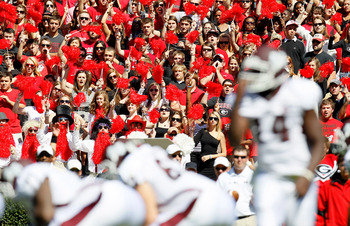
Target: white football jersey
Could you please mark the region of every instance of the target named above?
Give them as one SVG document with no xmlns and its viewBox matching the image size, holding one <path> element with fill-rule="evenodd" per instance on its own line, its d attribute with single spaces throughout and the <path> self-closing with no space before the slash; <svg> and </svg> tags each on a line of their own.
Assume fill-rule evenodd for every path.
<svg viewBox="0 0 350 226">
<path fill-rule="evenodd" d="M 254 137 L 258 140 L 259 156 L 259 168 L 264 171 L 273 172 L 280 175 L 301 175 L 309 162 L 311 156 L 303 129 L 303 119 L 305 111 L 316 109 L 322 96 L 320 88 L 313 82 L 306 79 L 289 79 L 283 84 L 275 95 L 269 100 L 256 94 L 246 93 L 242 100 L 239 111 L 240 115 L 249 119 L 251 124 L 252 131 L 255 135 Z"/>
<path fill-rule="evenodd" d="M 214 182 L 202 176 L 183 170 L 178 162 L 176 162 L 170 159 L 165 151 L 159 147 L 153 147 L 147 144 L 145 144 L 128 155 L 123 161 L 119 168 L 119 172 L 122 179 L 125 183 L 133 187 L 139 184 L 146 182 L 151 185 L 155 194 L 159 212 L 157 220 L 157 223 L 162 223 L 167 222 L 178 214 L 186 211 L 192 203 L 208 189 L 214 189 L 213 192 L 220 193 L 220 189 L 216 187 Z M 212 208 L 206 205 L 201 208 Z M 225 201 L 221 205 L 225 205 Z M 212 206 L 216 206 L 214 202 Z M 224 199 L 229 199 L 229 195 L 228 197 Z"/>
<path fill-rule="evenodd" d="M 42 183 L 48 178 L 52 200 L 55 210 L 54 216 L 49 225 L 141 225 L 144 223 L 145 211 L 145 207 L 141 196 L 134 190 L 119 181 L 107 181 L 100 179 L 93 180 L 89 178 L 80 179 L 74 172 L 59 170 L 48 163 L 35 163 L 24 168 L 16 182 L 16 190 L 19 198 L 20 198 L 32 205 L 35 196 Z"/>
</svg>

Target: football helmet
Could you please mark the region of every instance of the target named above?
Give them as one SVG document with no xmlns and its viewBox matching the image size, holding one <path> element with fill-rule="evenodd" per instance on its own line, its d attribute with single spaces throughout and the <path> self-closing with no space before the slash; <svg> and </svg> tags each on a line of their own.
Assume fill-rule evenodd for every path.
<svg viewBox="0 0 350 226">
<path fill-rule="evenodd" d="M 256 54 L 253 55 L 244 59 L 239 76 L 239 78 L 247 82 L 246 88 L 248 92 L 253 93 L 261 93 L 270 90 L 274 90 L 284 82 L 288 77 L 288 73 L 284 70 L 287 63 L 287 56 L 285 52 L 281 51 L 277 51 L 267 46 L 263 46 L 257 50 Z"/>
</svg>

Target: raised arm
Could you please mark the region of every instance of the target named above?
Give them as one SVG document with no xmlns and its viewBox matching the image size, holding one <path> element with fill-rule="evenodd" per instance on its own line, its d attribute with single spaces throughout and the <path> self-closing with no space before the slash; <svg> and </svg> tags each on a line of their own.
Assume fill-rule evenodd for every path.
<svg viewBox="0 0 350 226">
<path fill-rule="evenodd" d="M 67 85 L 67 77 L 70 69 L 68 65 L 69 64 L 65 64 L 63 68 L 62 73 L 61 86 L 62 92 L 66 93 L 65 94 L 70 96 L 72 93 L 72 89 L 68 88 Z"/>
</svg>

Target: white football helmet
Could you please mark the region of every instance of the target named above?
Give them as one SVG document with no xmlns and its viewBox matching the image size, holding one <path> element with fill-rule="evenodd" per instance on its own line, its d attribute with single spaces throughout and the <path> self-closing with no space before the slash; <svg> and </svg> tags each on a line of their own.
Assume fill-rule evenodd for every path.
<svg viewBox="0 0 350 226">
<path fill-rule="evenodd" d="M 287 62 L 287 54 L 283 51 L 277 51 L 267 46 L 262 46 L 264 47 L 259 48 L 255 54 L 249 57 L 245 58 L 242 64 L 241 71 L 239 75 L 239 78 L 247 82 L 246 88 L 248 92 L 253 93 L 259 93 L 274 89 L 281 85 L 288 77 L 288 73 L 284 70 Z"/>
</svg>

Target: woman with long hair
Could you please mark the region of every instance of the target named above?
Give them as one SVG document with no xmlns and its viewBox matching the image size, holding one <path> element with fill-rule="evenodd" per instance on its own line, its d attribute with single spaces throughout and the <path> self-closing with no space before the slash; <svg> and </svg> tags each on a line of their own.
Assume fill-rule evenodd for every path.
<svg viewBox="0 0 350 226">
<path fill-rule="evenodd" d="M 42 11 L 47 12 L 48 12 L 52 15 L 57 15 L 61 16 L 58 11 L 57 8 L 56 2 L 52 0 L 45 0 L 44 5 L 44 10 Z"/>
<path fill-rule="evenodd" d="M 148 112 L 153 110 L 154 109 L 155 109 L 159 110 L 163 103 L 169 104 L 167 99 L 165 99 L 165 86 L 163 86 L 161 87 L 158 83 L 154 82 L 148 86 L 146 93 L 147 95 L 147 100 L 141 104 L 141 108 L 143 112 Z"/>
<path fill-rule="evenodd" d="M 323 78 L 320 74 L 320 73 L 319 69 L 321 65 L 319 60 L 315 57 L 312 57 L 307 63 L 307 65 L 311 67 L 314 71 L 313 75 L 312 80 L 319 85 L 322 91 L 324 97 L 327 92 L 327 79 Z"/>
<path fill-rule="evenodd" d="M 167 104 L 162 104 L 162 105 L 159 110 L 160 116 L 159 120 L 158 121 L 154 126 L 152 132 L 150 133 L 150 137 L 157 138 L 163 138 L 167 132 L 170 127 L 171 122 L 170 118 L 171 112 L 170 106 Z"/>
<path fill-rule="evenodd" d="M 86 99 L 86 101 L 82 103 L 78 108 L 78 106 L 74 106 L 72 110 L 76 113 L 80 115 L 83 119 L 87 121 L 89 116 L 89 108 L 95 93 L 90 89 L 89 88 L 92 83 L 92 77 L 91 72 L 82 70 L 78 70 L 74 78 L 74 81 L 73 86 L 67 84 L 67 74 L 66 74 L 62 77 L 61 84 L 62 89 L 63 93 L 67 95 L 72 97 L 73 100 L 80 93 L 83 93 Z"/>
<path fill-rule="evenodd" d="M 240 68 L 239 61 L 235 55 L 233 55 L 229 58 L 228 67 L 228 72 L 233 78 L 236 85 L 238 82 L 238 75 Z"/>
<path fill-rule="evenodd" d="M 196 134 L 194 138 L 195 144 L 201 143 L 201 152 L 191 153 L 191 161 L 197 163 L 197 169 L 198 173 L 208 177 L 211 179 L 215 180 L 216 176 L 214 170 L 214 160 L 219 157 L 223 156 L 224 158 L 226 155 L 226 143 L 224 134 L 222 133 L 221 124 L 221 120 L 220 116 L 217 112 L 213 111 L 209 116 L 207 124 L 207 128 L 201 130 Z"/>
<path fill-rule="evenodd" d="M 113 108 L 111 112 L 110 111 L 110 104 L 108 98 L 107 92 L 103 90 L 98 90 L 100 91 L 96 91 L 94 96 L 91 102 L 90 107 L 88 124 L 88 128 L 91 129 L 95 121 L 100 118 L 113 118 L 111 114 L 108 114 L 112 112 L 113 112 Z"/>
<path fill-rule="evenodd" d="M 102 61 L 103 61 L 103 55 L 106 48 L 106 45 L 104 41 L 99 40 L 95 42 L 93 49 L 93 55 L 92 59 L 96 61 L 98 63 Z"/>
<path fill-rule="evenodd" d="M 223 50 L 227 53 L 228 57 L 230 57 L 235 54 L 234 53 L 232 46 L 232 39 L 230 35 L 231 34 L 223 33 L 219 35 L 218 49 L 219 48 Z"/>
</svg>

